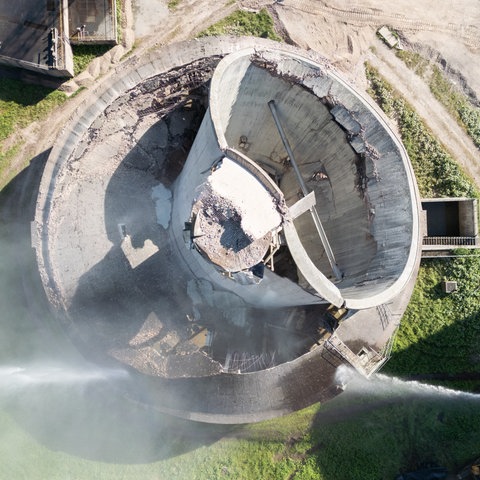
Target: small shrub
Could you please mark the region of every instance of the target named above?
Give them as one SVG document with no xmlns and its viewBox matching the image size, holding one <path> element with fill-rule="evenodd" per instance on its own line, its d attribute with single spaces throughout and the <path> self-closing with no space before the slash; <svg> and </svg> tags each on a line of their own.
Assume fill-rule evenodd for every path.
<svg viewBox="0 0 480 480">
<path fill-rule="evenodd" d="M 272 40 L 281 41 L 281 38 L 275 33 L 273 20 L 264 8 L 258 13 L 250 12 L 238 10 L 229 16 L 200 33 L 198 37 L 208 36 L 229 35 L 244 36 L 248 35 L 272 39 Z"/>
<path fill-rule="evenodd" d="M 468 133 L 477 147 L 480 148 L 480 109 L 473 106 L 465 102 L 458 109 L 458 113 L 461 121 L 465 127 Z"/>
<path fill-rule="evenodd" d="M 178 5 L 179 5 L 180 1 L 181 0 L 170 0 L 167 5 L 169 10 L 175 10 Z"/>
<path fill-rule="evenodd" d="M 412 70 L 421 77 L 423 77 L 426 71 L 429 64 L 429 61 L 420 55 L 419 53 L 406 50 L 397 50 L 396 55 L 405 63 L 408 68 Z"/>
</svg>

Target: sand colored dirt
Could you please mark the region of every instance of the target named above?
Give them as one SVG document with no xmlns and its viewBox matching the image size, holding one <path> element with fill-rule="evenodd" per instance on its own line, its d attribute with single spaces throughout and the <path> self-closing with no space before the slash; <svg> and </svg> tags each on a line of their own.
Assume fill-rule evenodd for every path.
<svg viewBox="0 0 480 480">
<path fill-rule="evenodd" d="M 6 176 L 10 176 L 23 167 L 25 160 L 32 158 L 51 147 L 66 121 L 88 97 L 95 86 L 111 75 L 134 45 L 133 60 L 152 48 L 193 37 L 199 32 L 239 8 L 250 10 L 269 9 L 280 29 L 291 42 L 303 48 L 315 50 L 325 57 L 359 89 L 365 88 L 364 62 L 367 58 L 410 102 L 437 136 L 480 186 L 480 152 L 431 95 L 424 81 L 409 71 L 375 35 L 376 29 L 385 24 L 395 27 L 414 48 L 430 55 L 433 60 L 441 59 L 448 70 L 461 74 L 465 85 L 480 98 L 480 66 L 478 59 L 480 52 L 480 3 L 475 0 L 446 0 L 439 2 L 432 0 L 388 0 L 381 2 L 373 0 L 284 0 L 276 2 L 269 0 L 243 0 L 222 3 L 209 0 L 181 0 L 175 9 L 169 11 L 166 0 L 125 0 L 124 41 L 103 57 L 95 60 L 87 71 L 64 86 L 67 91 L 73 91 L 81 85 L 88 88 L 61 107 L 45 121 L 32 124 L 27 128 L 16 132 L 15 139 L 23 141 L 23 145 Z"/>
</svg>

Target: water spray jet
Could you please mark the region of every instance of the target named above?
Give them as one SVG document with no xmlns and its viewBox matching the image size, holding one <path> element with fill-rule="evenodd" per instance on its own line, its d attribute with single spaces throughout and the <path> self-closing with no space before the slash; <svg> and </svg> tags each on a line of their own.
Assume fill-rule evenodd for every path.
<svg viewBox="0 0 480 480">
<path fill-rule="evenodd" d="M 413 397 L 419 399 L 426 398 L 424 399 L 452 400 L 456 399 L 476 402 L 480 402 L 480 395 L 435 385 L 426 384 L 416 381 L 407 380 L 378 373 L 366 378 L 350 367 L 343 365 L 337 368 L 335 379 L 339 384 L 344 386 L 348 393 L 359 394 L 369 397 L 399 397 L 408 398 Z"/>
<path fill-rule="evenodd" d="M 0 386 L 3 388 L 14 388 L 35 386 L 64 385 L 80 385 L 92 382 L 106 382 L 128 380 L 129 374 L 126 370 L 120 369 L 104 369 L 94 366 L 79 368 L 69 367 L 65 365 L 59 366 L 43 366 L 35 364 L 31 366 L 19 367 L 10 367 L 6 366 L 0 367 Z"/>
</svg>

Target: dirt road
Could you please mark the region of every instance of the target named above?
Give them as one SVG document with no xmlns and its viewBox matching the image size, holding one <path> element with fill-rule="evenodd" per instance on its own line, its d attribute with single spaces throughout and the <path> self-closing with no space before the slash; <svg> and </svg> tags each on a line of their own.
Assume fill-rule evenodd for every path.
<svg viewBox="0 0 480 480">
<path fill-rule="evenodd" d="M 432 0 L 425 0 L 421 2 L 416 2 L 409 0 L 389 0 L 380 2 L 372 0 L 332 0 L 328 1 L 316 0 L 282 0 L 281 7 L 299 10 L 311 15 L 323 15 L 335 20 L 360 25 L 369 25 L 378 26 L 387 24 L 396 29 L 408 31 L 431 31 L 440 32 L 462 38 L 464 42 L 474 48 L 480 48 L 480 10 L 477 3 L 473 0 L 464 0 L 439 2 Z"/>
</svg>

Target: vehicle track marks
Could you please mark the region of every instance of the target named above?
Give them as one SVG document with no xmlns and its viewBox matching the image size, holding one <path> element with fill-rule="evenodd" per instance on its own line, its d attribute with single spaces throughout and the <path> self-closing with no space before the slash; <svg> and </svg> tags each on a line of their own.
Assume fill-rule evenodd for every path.
<svg viewBox="0 0 480 480">
<path fill-rule="evenodd" d="M 480 30 L 477 26 L 471 25 L 462 25 L 454 23 L 446 23 L 446 24 L 426 22 L 413 19 L 397 13 L 387 13 L 377 9 L 365 9 L 356 7 L 351 9 L 341 9 L 329 6 L 319 0 L 285 0 L 281 4 L 283 8 L 290 8 L 300 10 L 309 14 L 318 15 L 332 16 L 354 22 L 360 23 L 364 25 L 377 27 L 384 24 L 388 24 L 395 28 L 398 28 L 415 32 L 420 31 L 428 31 L 444 33 L 462 38 L 465 44 L 476 49 L 480 49 Z"/>
</svg>

